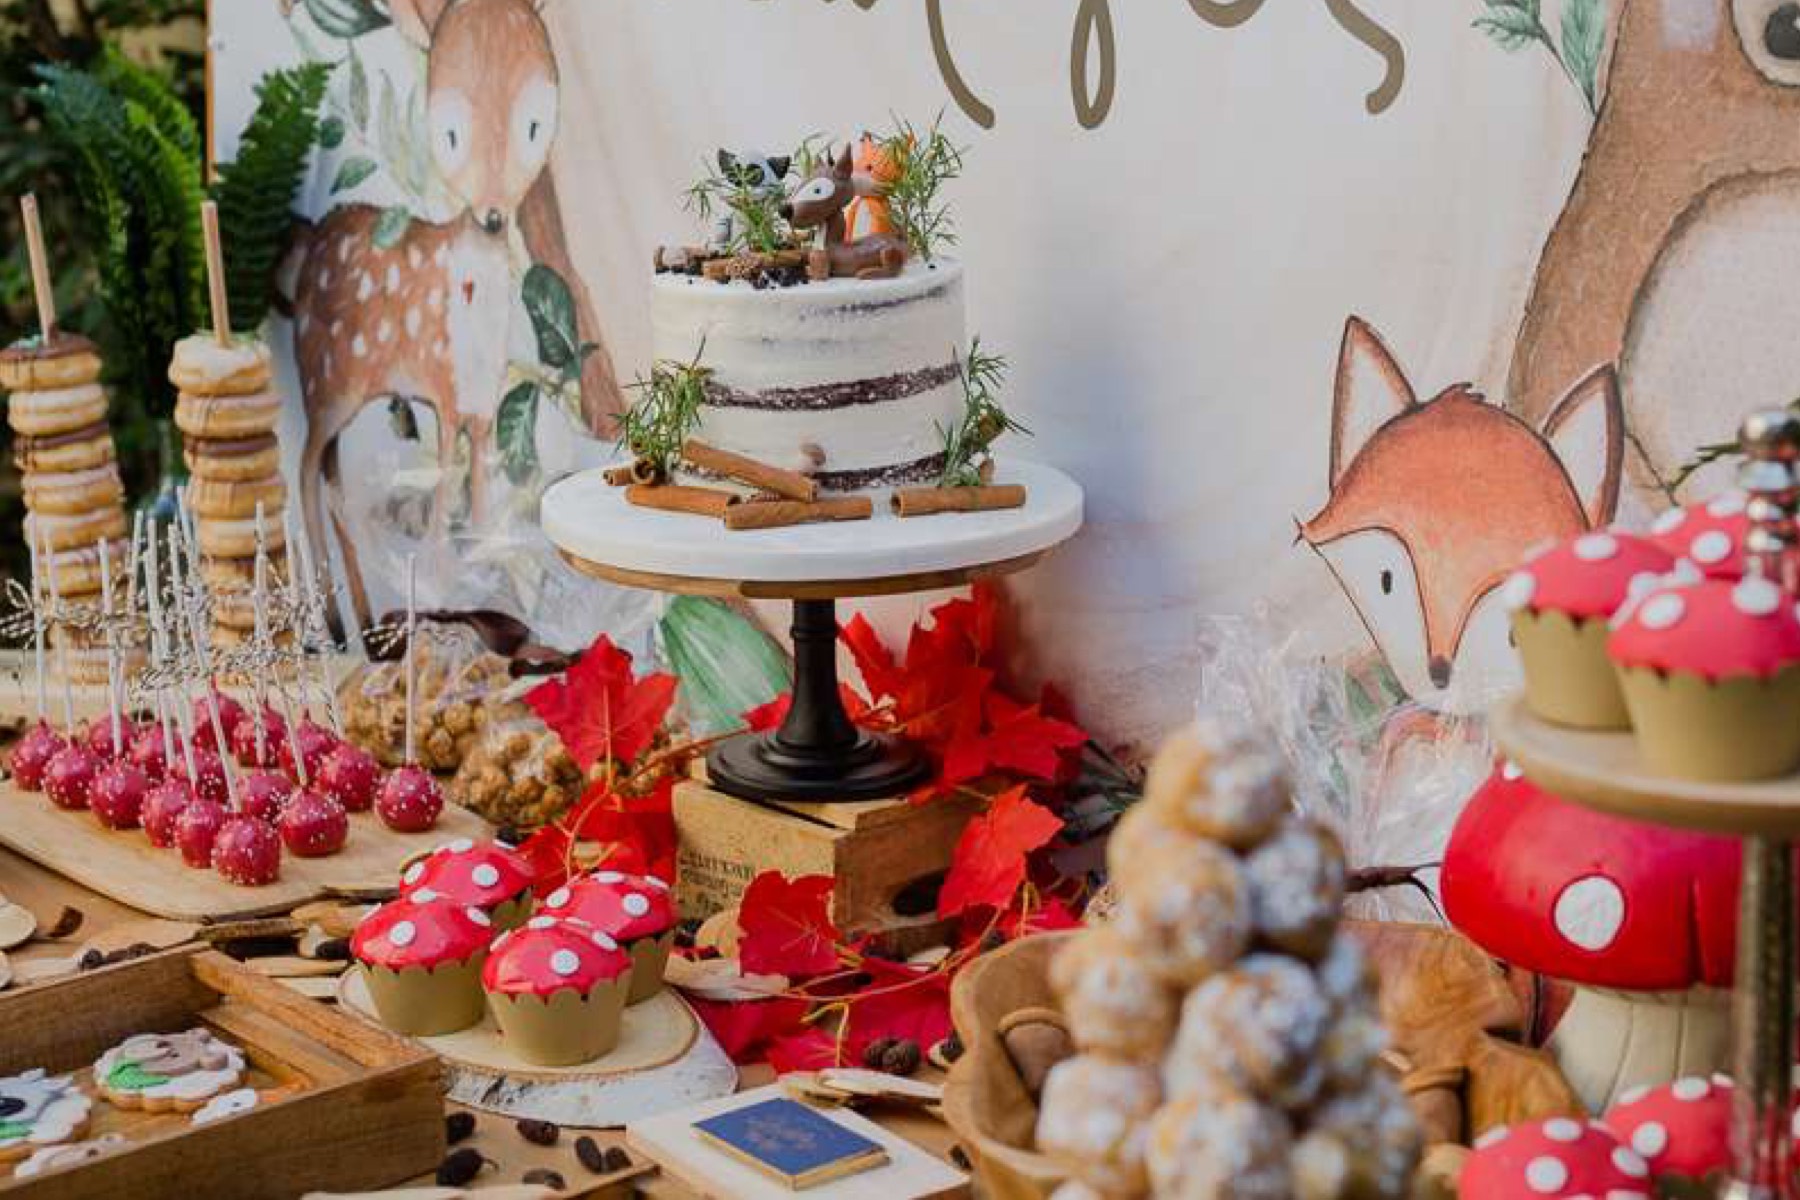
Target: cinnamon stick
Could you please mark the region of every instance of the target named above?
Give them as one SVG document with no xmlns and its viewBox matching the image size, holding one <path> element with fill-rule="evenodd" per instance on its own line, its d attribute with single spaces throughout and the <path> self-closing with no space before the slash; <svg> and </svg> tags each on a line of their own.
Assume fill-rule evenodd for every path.
<svg viewBox="0 0 1800 1200">
<path fill-rule="evenodd" d="M 742 455 L 716 448 L 691 438 L 683 442 L 681 458 L 694 467 L 794 500 L 810 502 L 818 498 L 818 486 L 815 481 L 797 472 L 773 467 Z"/>
<path fill-rule="evenodd" d="M 896 515 L 903 518 L 950 512 L 977 512 L 1021 507 L 1026 503 L 1027 493 L 1023 484 L 951 487 L 923 487 L 898 490 L 892 495 L 892 508 Z"/>
<path fill-rule="evenodd" d="M 629 503 L 639 507 L 723 518 L 728 510 L 740 503 L 741 497 L 737 494 L 726 490 L 690 486 L 655 484 L 635 484 L 626 488 L 626 498 Z"/>
<path fill-rule="evenodd" d="M 808 502 L 784 499 L 748 502 L 734 506 L 723 516 L 726 527 L 734 531 L 777 528 L 812 522 L 863 520 L 872 518 L 873 504 L 869 496 L 846 496 Z"/>
<path fill-rule="evenodd" d="M 660 470 L 654 461 L 641 456 L 630 463 L 608 468 L 603 471 L 603 480 L 611 486 L 627 486 L 637 484 L 653 484 L 660 478 Z"/>
</svg>

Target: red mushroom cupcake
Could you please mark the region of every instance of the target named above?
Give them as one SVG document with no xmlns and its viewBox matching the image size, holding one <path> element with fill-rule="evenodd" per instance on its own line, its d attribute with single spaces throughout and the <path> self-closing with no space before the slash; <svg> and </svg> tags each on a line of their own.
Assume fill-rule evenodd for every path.
<svg viewBox="0 0 1800 1200">
<path fill-rule="evenodd" d="M 1650 536 L 1652 541 L 1675 556 L 1690 561 L 1709 577 L 1736 578 L 1744 575 L 1744 541 L 1750 527 L 1745 493 L 1736 490 L 1723 493 L 1705 502 L 1666 510 L 1652 521 Z"/>
<path fill-rule="evenodd" d="M 482 974 L 482 984 L 500 1030 L 510 1049 L 526 1062 L 547 1066 L 566 1066 L 589 1061 L 609 1052 L 617 1043 L 633 971 L 631 956 L 609 935 L 583 921 L 540 916 L 495 940 Z"/>
<path fill-rule="evenodd" d="M 439 900 L 423 902 L 403 897 L 378 907 L 355 928 L 350 947 L 362 969 L 381 1022 L 401 1033 L 424 1036 L 454 1032 L 480 1022 L 485 1009 L 481 972 L 493 934 L 492 921 L 482 909 Z"/>
<path fill-rule="evenodd" d="M 634 875 L 602 870 L 579 876 L 544 899 L 542 908 L 549 915 L 583 920 L 611 936 L 630 953 L 633 965 L 629 1004 L 637 1004 L 657 994 L 662 989 L 664 972 L 674 938 L 678 915 L 670 885 L 653 875 Z"/>
<path fill-rule="evenodd" d="M 1699 1184 L 1732 1165 L 1730 1124 L 1735 1090 L 1729 1076 L 1717 1075 L 1710 1078 L 1687 1076 L 1655 1089 L 1634 1089 L 1604 1114 L 1604 1123 L 1649 1164 L 1653 1177 L 1660 1183 L 1665 1177 L 1678 1177 Z"/>
<path fill-rule="evenodd" d="M 1644 539 L 1608 530 L 1581 534 L 1530 559 L 1503 584 L 1502 599 L 1511 612 L 1511 629 L 1524 666 L 1526 700 L 1533 712 L 1545 720 L 1576 728 L 1617 729 L 1629 727 L 1629 718 L 1616 675 L 1606 655 L 1609 619 L 1632 597 L 1652 589 L 1676 561 L 1668 551 Z"/>
<path fill-rule="evenodd" d="M 1647 1163 L 1601 1123 L 1555 1116 L 1547 1120 L 1496 1129 L 1478 1140 L 1460 1175 L 1457 1192 L 1461 1200 L 1524 1200 L 1531 1197 L 1585 1197 L 1612 1200 L 1651 1200 L 1652 1190 Z"/>
<path fill-rule="evenodd" d="M 504 930 L 519 926 L 531 912 L 533 876 L 528 862 L 514 850 L 495 842 L 478 842 L 461 837 L 438 848 L 407 865 L 401 876 L 401 893 L 424 903 L 437 896 L 456 903 L 485 909 L 497 929 Z"/>
<path fill-rule="evenodd" d="M 1800 705 L 1800 622 L 1792 595 L 1768 579 L 1753 574 L 1738 580 L 1712 579 L 1689 585 L 1663 586 L 1645 595 L 1619 622 L 1608 643 L 1644 759 L 1652 768 L 1673 776 L 1701 780 L 1750 780 L 1777 777 L 1800 767 L 1800 724 L 1791 716 Z"/>
</svg>

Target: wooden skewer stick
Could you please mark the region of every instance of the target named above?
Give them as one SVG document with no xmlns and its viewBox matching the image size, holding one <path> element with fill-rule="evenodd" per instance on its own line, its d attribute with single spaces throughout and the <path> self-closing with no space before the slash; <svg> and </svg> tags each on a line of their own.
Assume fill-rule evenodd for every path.
<svg viewBox="0 0 1800 1200">
<path fill-rule="evenodd" d="M 36 679 L 36 715 L 40 723 L 45 722 L 47 711 L 47 696 L 44 607 L 47 598 L 43 578 L 48 569 L 47 565 L 40 557 L 36 542 L 28 538 L 28 550 L 30 558 L 34 651 Z"/>
<path fill-rule="evenodd" d="M 264 503 L 259 500 L 255 506 L 253 580 L 251 598 L 253 613 L 253 645 L 260 654 L 272 647 L 267 618 L 267 581 L 268 559 L 266 545 L 265 516 Z M 256 709 L 255 722 L 255 746 L 258 768 L 268 768 L 266 724 L 268 710 L 267 683 L 264 672 L 255 672 L 253 698 Z M 291 739 L 293 731 L 290 725 L 288 733 Z"/>
<path fill-rule="evenodd" d="M 162 734 L 165 769 L 172 772 L 176 763 L 172 723 L 173 719 L 169 711 L 166 676 L 171 660 L 168 652 L 167 635 L 161 603 L 161 578 L 159 552 L 160 540 L 153 525 L 148 530 L 145 546 L 145 583 L 150 635 L 150 655 L 159 681 L 155 690 L 158 723 Z"/>
<path fill-rule="evenodd" d="M 404 761 L 407 765 L 414 765 L 415 737 L 415 723 L 414 708 L 416 660 L 416 555 L 409 554 L 407 560 L 406 601 L 405 696 Z"/>
<path fill-rule="evenodd" d="M 331 675 L 331 643 L 324 616 L 324 603 L 304 522 L 298 521 L 291 506 L 285 516 L 290 557 L 289 576 L 295 580 L 305 618 L 300 627 L 302 676 L 304 682 L 304 664 L 309 632 L 323 636 L 317 657 L 318 675 L 317 684 L 334 734 L 342 739 L 343 729 Z"/>
<path fill-rule="evenodd" d="M 185 658 L 185 641 L 180 610 L 184 601 L 180 589 L 178 519 L 169 525 L 168 534 L 172 602 L 175 606 L 168 642 L 171 659 L 179 660 Z M 187 771 L 187 779 L 194 795 L 198 797 L 198 780 L 196 772 L 194 725 L 191 696 L 185 682 L 188 677 L 184 666 L 180 676 L 184 682 L 176 695 L 175 712 L 181 731 L 180 741 Z M 221 760 L 225 756 L 221 748 Z"/>
<path fill-rule="evenodd" d="M 189 636 L 206 694 L 206 705 L 216 744 L 227 791 L 227 809 L 235 813 L 240 810 L 233 758 L 223 726 L 219 700 L 222 695 L 202 632 L 200 614 L 202 604 L 189 602 L 183 604 Z M 180 539 L 186 562 L 178 562 L 177 579 L 185 577 L 197 598 L 202 587 L 198 549 L 195 541 L 185 537 Z"/>
<path fill-rule="evenodd" d="M 27 244 L 33 289 L 42 339 L 46 344 L 54 337 L 57 327 L 57 317 L 54 295 L 51 285 L 37 201 L 34 194 L 27 194 L 21 200 L 21 211 Z"/>
<path fill-rule="evenodd" d="M 203 202 L 201 211 L 205 242 L 205 251 L 214 336 L 220 346 L 228 345 L 231 340 L 230 319 L 216 204 L 210 200 Z"/>
<path fill-rule="evenodd" d="M 112 562 L 107 539 L 102 538 L 98 544 L 101 573 L 101 612 L 104 631 L 107 672 L 107 705 L 113 755 L 115 759 L 123 754 L 121 721 L 118 694 L 119 663 L 117 642 L 113 619 L 114 590 L 111 569 Z"/>
</svg>

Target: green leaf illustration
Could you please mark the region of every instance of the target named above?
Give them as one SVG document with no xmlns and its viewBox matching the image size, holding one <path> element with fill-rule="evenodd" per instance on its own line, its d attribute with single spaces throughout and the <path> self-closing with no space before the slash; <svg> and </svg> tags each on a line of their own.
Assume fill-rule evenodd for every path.
<svg viewBox="0 0 1800 1200">
<path fill-rule="evenodd" d="M 1473 27 L 1485 33 L 1504 50 L 1514 51 L 1543 39 L 1543 30 L 1536 12 L 1523 7 L 1510 4 L 1492 4 L 1486 13 L 1474 20 Z"/>
<path fill-rule="evenodd" d="M 574 300 L 568 286 L 556 271 L 540 263 L 529 267 L 522 284 L 522 299 L 534 329 L 540 362 L 555 371 L 566 372 L 580 369 L 580 356 Z"/>
<path fill-rule="evenodd" d="M 348 89 L 351 114 L 359 132 L 366 132 L 369 123 L 370 109 L 369 83 L 366 70 L 358 56 L 352 52 L 349 56 L 349 78 Z"/>
<path fill-rule="evenodd" d="M 500 452 L 502 467 L 508 479 L 517 487 L 525 483 L 537 472 L 536 423 L 540 392 L 536 381 L 526 380 L 509 390 L 500 402 L 495 421 L 495 440 Z"/>
<path fill-rule="evenodd" d="M 1561 20 L 1562 58 L 1571 77 L 1582 91 L 1591 110 L 1597 109 L 1597 76 L 1605 35 L 1605 13 L 1602 0 L 1567 0 Z"/>
<path fill-rule="evenodd" d="M 719 600 L 679 596 L 671 601 L 658 626 L 663 655 L 680 679 L 680 702 L 696 733 L 703 736 L 741 728 L 745 712 L 771 700 L 791 686 L 791 666 L 781 649 L 759 628 Z"/>
<path fill-rule="evenodd" d="M 397 204 L 384 209 L 376 221 L 371 237 L 374 247 L 384 250 L 391 249 L 404 237 L 412 219 L 412 213 L 404 204 Z"/>
<path fill-rule="evenodd" d="M 365 156 L 356 155 L 346 158 L 339 166 L 330 189 L 333 194 L 352 189 L 366 180 L 376 172 L 377 164 L 371 159 Z"/>
<path fill-rule="evenodd" d="M 320 30 L 332 36 L 349 39 L 382 28 L 391 23 L 387 14 L 370 0 L 305 0 L 306 11 Z"/>
<path fill-rule="evenodd" d="M 342 144 L 346 131 L 344 123 L 340 117 L 333 115 L 325 118 L 320 124 L 318 135 L 318 145 L 325 149 L 334 149 Z"/>
</svg>

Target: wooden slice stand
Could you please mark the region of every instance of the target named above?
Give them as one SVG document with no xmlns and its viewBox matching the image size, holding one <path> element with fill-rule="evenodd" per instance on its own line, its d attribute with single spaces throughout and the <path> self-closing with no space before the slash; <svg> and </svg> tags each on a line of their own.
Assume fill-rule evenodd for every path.
<svg viewBox="0 0 1800 1200">
<path fill-rule="evenodd" d="M 546 1120 L 561 1125 L 591 1128 L 621 1127 L 627 1121 L 732 1094 L 738 1085 L 737 1069 L 687 1005 L 671 988 L 626 1010 L 618 1044 L 603 1058 L 565 1069 L 527 1065 L 509 1050 L 490 1013 L 476 1026 L 451 1034 L 413 1039 L 437 1055 L 446 1066 L 448 1098 L 465 1105 L 511 1117 Z M 361 969 L 351 969 L 338 978 L 337 995 L 342 1007 L 371 1023 L 380 1025 Z"/>
<path fill-rule="evenodd" d="M 1793 1177 L 1791 1113 L 1795 1011 L 1795 838 L 1800 835 L 1800 775 L 1750 783 L 1706 783 L 1660 776 L 1645 765 L 1632 732 L 1590 732 L 1557 727 L 1534 715 L 1518 696 L 1492 713 L 1492 731 L 1501 749 L 1534 783 L 1559 798 L 1617 816 L 1744 838 L 1733 1009 L 1735 1174 L 1719 1194 L 1732 1200 L 1781 1200 L 1798 1195 Z"/>
</svg>

